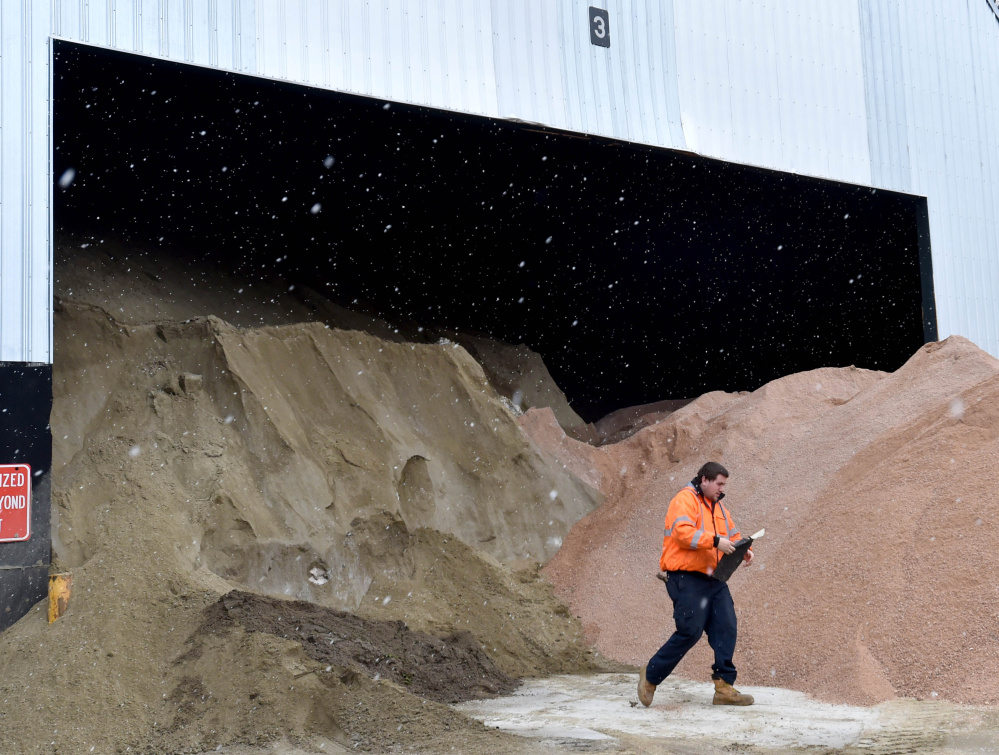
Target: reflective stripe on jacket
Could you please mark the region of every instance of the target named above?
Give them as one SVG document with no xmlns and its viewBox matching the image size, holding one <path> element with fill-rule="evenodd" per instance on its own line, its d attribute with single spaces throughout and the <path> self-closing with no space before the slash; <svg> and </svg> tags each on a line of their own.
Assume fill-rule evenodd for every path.
<svg viewBox="0 0 999 755">
<path fill-rule="evenodd" d="M 698 493 L 692 485 L 687 485 L 671 500 L 667 510 L 660 567 L 661 571 L 696 571 L 711 575 L 723 554 L 715 547 L 714 536 L 725 537 L 734 542 L 742 538 L 726 509 L 720 501 L 713 504 Z"/>
</svg>

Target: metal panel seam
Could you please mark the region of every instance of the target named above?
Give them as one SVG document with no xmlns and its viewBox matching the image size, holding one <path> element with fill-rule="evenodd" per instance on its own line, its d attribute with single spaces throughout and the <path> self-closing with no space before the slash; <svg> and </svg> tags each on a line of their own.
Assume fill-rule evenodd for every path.
<svg viewBox="0 0 999 755">
<path fill-rule="evenodd" d="M 780 158 L 784 165 L 787 161 L 787 156 L 785 151 L 784 128 L 784 121 L 783 104 L 781 94 L 781 83 L 779 59 L 777 44 L 776 21 L 772 14 L 770 27 L 773 43 L 774 54 L 773 56 L 775 80 L 776 88 L 777 118 Z"/>
<path fill-rule="evenodd" d="M 21 15 L 22 44 L 21 51 L 21 105 L 23 109 L 22 118 L 22 160 L 23 174 L 22 178 L 21 249 L 21 307 L 21 357 L 26 361 L 30 361 L 31 335 L 31 316 L 33 300 L 31 289 L 32 268 L 31 263 L 32 242 L 31 231 L 33 162 L 32 157 L 32 126 L 31 47 L 32 41 L 30 0 L 22 0 L 20 11 Z"/>
<path fill-rule="evenodd" d="M 331 61 L 329 23 L 329 4 L 325 2 L 321 4 L 321 32 L 322 48 L 323 70 L 323 82 L 325 87 L 329 87 L 331 73 L 330 69 Z"/>
<path fill-rule="evenodd" d="M 988 140 L 983 141 L 982 108 L 978 106 L 979 101 L 976 77 L 981 68 L 977 59 L 976 52 L 978 48 L 970 23 L 965 27 L 968 39 L 968 52 L 971 70 L 971 79 L 973 99 L 975 143 L 985 146 L 984 154 L 979 153 L 977 164 L 974 171 L 978 176 L 982 191 L 975 199 L 975 204 L 984 215 L 989 215 L 984 201 L 986 192 L 991 193 L 991 181 L 987 180 L 986 162 L 990 153 Z M 977 257 L 980 264 L 978 279 L 985 289 L 989 280 L 995 283 L 995 264 L 994 255 L 988 254 L 987 229 L 980 229 L 977 240 Z M 981 326 L 985 331 L 987 342 L 991 345 L 996 343 L 995 299 L 986 295 L 984 290 L 981 303 L 983 308 Z M 989 317 L 989 308 L 990 298 L 992 303 L 993 316 Z M 970 17 L 972 9 L 965 4 Z M 988 271 L 988 278 L 984 275 Z"/>
<path fill-rule="evenodd" d="M 682 149 L 688 149 L 682 127 L 680 95 L 679 90 L 679 68 L 677 58 L 677 50 L 675 12 L 675 5 L 673 0 L 665 0 L 664 7 L 666 11 L 661 26 L 664 30 L 664 40 L 667 46 L 665 52 L 665 62 L 668 66 L 668 84 L 666 92 L 668 126 L 670 135 L 670 145 Z"/>
<path fill-rule="evenodd" d="M 5 155 L 2 148 L 3 140 L 3 124 L 7 99 L 3 84 L 4 82 L 3 71 L 5 64 L 2 46 L 0 46 L 0 362 L 6 359 L 3 335 L 6 331 L 7 322 L 5 316 L 6 310 L 4 306 L 3 288 L 5 275 L 5 260 L 6 256 L 3 252 L 3 241 L 5 228 L 4 195 L 2 177 L 7 173 L 4 159 Z M 0 41 L 4 34 L 4 15 L 0 8 Z"/>
<path fill-rule="evenodd" d="M 142 45 L 142 11 L 143 5 L 141 0 L 133 0 L 133 13 L 132 15 L 133 27 L 132 31 L 133 37 L 132 49 L 141 49 Z"/>
<path fill-rule="evenodd" d="M 47 268 L 46 288 L 47 294 L 47 349 L 45 362 L 52 364 L 54 357 L 54 319 L 53 315 L 54 299 L 54 170 L 54 132 L 53 128 L 54 108 L 54 44 L 50 36 L 47 41 L 48 68 L 47 115 L 47 155 L 46 166 L 47 188 L 47 230 L 48 236 L 46 240 Z"/>
<path fill-rule="evenodd" d="M 242 0 L 233 0 L 232 9 L 231 25 L 233 38 L 232 53 L 232 67 L 234 71 L 241 71 L 242 67 L 241 62 L 241 46 L 242 38 L 240 21 L 241 17 L 240 6 Z"/>
</svg>

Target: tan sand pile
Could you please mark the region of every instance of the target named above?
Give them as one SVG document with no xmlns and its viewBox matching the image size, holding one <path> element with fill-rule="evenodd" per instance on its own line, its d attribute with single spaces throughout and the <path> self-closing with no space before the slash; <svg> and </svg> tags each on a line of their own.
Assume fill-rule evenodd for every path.
<svg viewBox="0 0 999 755">
<path fill-rule="evenodd" d="M 220 744 L 287 739 L 326 749 L 443 748 L 470 741 L 483 750 L 519 752 L 520 744 L 416 694 L 363 660 L 370 651 L 380 663 L 401 646 L 372 630 L 345 668 L 303 650 L 303 643 L 329 641 L 329 627 L 295 628 L 287 638 L 234 616 L 224 632 L 204 631 L 221 596 L 235 588 L 357 612 L 364 619 L 408 622 L 401 631 L 457 638 L 462 661 L 429 677 L 440 680 L 453 673 L 486 674 L 488 683 L 458 685 L 457 697 L 486 693 L 501 677 L 592 668 L 579 626 L 537 573 L 537 565 L 556 551 L 572 523 L 599 504 L 599 494 L 534 449 L 478 365 L 461 346 L 393 341 L 313 323 L 250 328 L 257 318 L 297 318 L 304 308 L 263 283 L 242 303 L 239 284 L 190 268 L 186 285 L 170 267 L 145 258 L 127 260 L 95 255 L 61 266 L 55 322 L 53 507 L 56 557 L 75 575 L 68 613 L 50 627 L 37 609 L 0 636 L 0 752 L 169 752 L 209 750 Z M 218 295 L 222 310 L 247 319 L 242 330 L 216 317 L 197 317 Z"/>
<path fill-rule="evenodd" d="M 743 683 L 774 685 L 806 691 L 826 700 L 872 703 L 899 695 L 979 703 L 999 701 L 995 680 L 999 664 L 999 551 L 993 546 L 999 538 L 999 362 L 960 337 L 925 346 L 898 372 L 887 374 L 854 369 L 824 369 L 779 379 L 749 395 L 708 394 L 620 444 L 594 449 L 565 439 L 541 411 L 524 417 L 523 424 L 538 443 L 583 477 L 590 466 L 609 500 L 577 525 L 544 573 L 583 621 L 588 637 L 604 655 L 632 664 L 644 663 L 672 631 L 671 607 L 657 573 L 666 503 L 705 460 L 719 460 L 733 472 L 726 501 L 743 534 L 765 527 L 768 534 L 757 548 L 758 565 L 738 571 L 731 581 L 741 625 L 736 661 Z M 687 657 L 677 672 L 694 679 L 707 679 L 711 660 L 706 641 Z"/>
<path fill-rule="evenodd" d="M 427 527 L 450 532 L 501 560 L 548 560 L 571 524 L 595 505 L 592 491 L 559 469 L 551 469 L 532 448 L 473 360 L 457 345 L 392 344 L 359 332 L 330 330 L 317 323 L 239 331 L 216 319 L 123 328 L 99 313 L 63 306 L 58 325 L 73 333 L 72 346 L 60 353 L 54 413 L 56 459 L 82 461 L 102 444 L 102 459 L 70 467 L 56 497 L 60 512 L 61 555 L 74 567 L 88 558 L 100 539 L 99 510 L 122 483 L 102 467 L 113 459 L 115 472 L 140 487 L 180 494 L 195 538 L 182 546 L 192 562 L 257 589 L 353 609 L 373 577 L 348 533 L 362 520 L 386 511 L 400 516 L 409 528 Z"/>
<path fill-rule="evenodd" d="M 208 258 L 191 258 L 182 250 L 136 250 L 114 239 L 57 237 L 55 248 L 57 296 L 108 311 L 122 325 L 185 320 L 212 315 L 240 328 L 319 321 L 336 329 L 363 331 L 386 341 L 434 344 L 443 338 L 461 344 L 481 366 L 494 389 L 521 409 L 551 407 L 563 428 L 583 427 L 583 420 L 573 411 L 539 355 L 523 344 L 511 345 L 470 333 L 424 326 L 406 319 L 384 320 L 366 303 L 355 300 L 345 309 L 311 287 L 288 285 L 283 276 L 291 263 L 285 254 L 267 267 L 237 272 Z M 315 288 L 323 289 L 322 281 L 315 281 Z"/>
</svg>

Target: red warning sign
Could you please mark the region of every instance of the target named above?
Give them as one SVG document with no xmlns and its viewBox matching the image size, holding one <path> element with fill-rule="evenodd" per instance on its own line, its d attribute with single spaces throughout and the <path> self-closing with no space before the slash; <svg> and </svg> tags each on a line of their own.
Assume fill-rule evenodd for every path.
<svg viewBox="0 0 999 755">
<path fill-rule="evenodd" d="M 0 465 L 0 542 L 26 541 L 30 538 L 31 485 L 31 470 L 29 465 L 23 464 Z"/>
</svg>

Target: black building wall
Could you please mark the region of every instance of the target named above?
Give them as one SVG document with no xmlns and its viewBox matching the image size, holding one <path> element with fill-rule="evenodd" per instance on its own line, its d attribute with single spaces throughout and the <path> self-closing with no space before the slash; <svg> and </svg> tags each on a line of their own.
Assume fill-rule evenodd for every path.
<svg viewBox="0 0 999 755">
<path fill-rule="evenodd" d="M 49 421 L 52 404 L 52 365 L 15 362 L 0 362 L 0 464 L 24 463 L 30 465 L 32 473 L 31 535 L 27 541 L 0 543 L 0 631 L 5 630 L 28 612 L 33 605 L 46 596 L 51 553 L 51 474 L 52 442 Z"/>
</svg>

